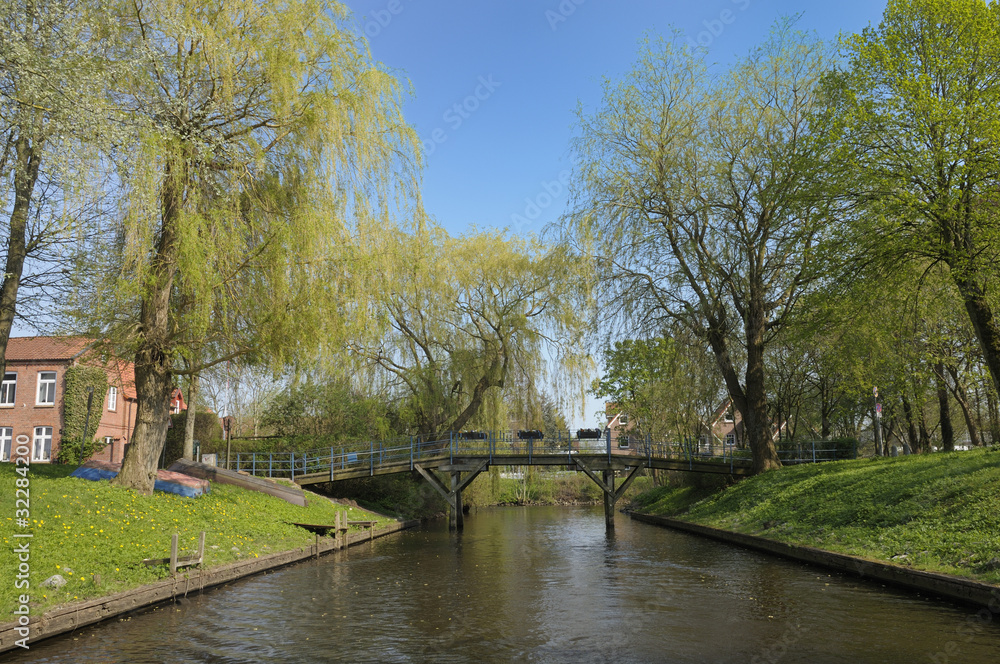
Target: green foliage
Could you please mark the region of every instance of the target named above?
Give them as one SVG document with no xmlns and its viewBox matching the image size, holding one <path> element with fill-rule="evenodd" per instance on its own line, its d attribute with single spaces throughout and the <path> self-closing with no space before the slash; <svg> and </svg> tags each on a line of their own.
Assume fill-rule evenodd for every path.
<svg viewBox="0 0 1000 664">
<path fill-rule="evenodd" d="M 346 381 L 331 379 L 322 383 L 309 381 L 292 386 L 269 401 L 260 423 L 263 429 L 286 438 L 301 436 L 317 437 L 318 445 L 334 444 L 345 441 L 370 440 L 379 440 L 392 437 L 395 433 L 391 421 L 396 417 L 390 405 L 384 400 L 363 395 Z"/>
<path fill-rule="evenodd" d="M 100 451 L 106 447 L 106 442 L 102 439 L 93 439 L 86 441 L 77 437 L 71 438 L 61 438 L 54 460 L 58 464 L 69 464 L 75 467 L 87 460 L 95 453 Z"/>
<path fill-rule="evenodd" d="M 370 325 L 349 347 L 364 363 L 364 369 L 378 381 L 387 383 L 400 404 L 400 419 L 412 427 L 411 432 L 427 435 L 466 428 L 499 428 L 508 424 L 504 395 L 517 395 L 518 399 L 540 401 L 539 383 L 546 377 L 547 361 L 551 360 L 565 385 L 580 381 L 588 361 L 580 342 L 587 325 L 580 264 L 563 249 L 547 247 L 534 238 L 523 238 L 500 232 L 480 232 L 456 238 L 429 224 L 423 224 L 409 233 L 390 228 L 371 238 L 365 252 L 372 269 L 368 285 L 375 297 L 370 314 L 379 325 Z"/>
<path fill-rule="evenodd" d="M 991 564 L 1000 548 L 1000 451 L 985 450 L 844 461 L 793 466 L 742 481 L 693 505 L 681 495 L 670 498 L 667 488 L 646 499 L 649 511 L 672 514 L 685 509 L 684 519 L 717 527 L 923 569 L 972 577 L 990 583 L 1000 583 L 1000 571 Z"/>
<path fill-rule="evenodd" d="M 103 368 L 81 365 L 76 365 L 65 369 L 64 411 L 63 430 L 66 438 L 89 440 L 97 428 L 103 414 L 108 385 L 107 374 Z M 87 407 L 88 397 L 92 392 L 92 401 L 88 425 L 87 421 L 88 411 Z M 83 431 L 86 423 L 89 431 Z"/>
<path fill-rule="evenodd" d="M 320 496 L 310 495 L 307 507 L 294 506 L 278 498 L 221 484 L 213 484 L 209 494 L 193 499 L 160 492 L 147 497 L 104 481 L 93 482 L 67 476 L 74 468 L 67 466 L 38 464 L 31 467 L 32 520 L 32 611 L 38 615 L 55 605 L 111 594 L 164 578 L 168 573 L 164 567 L 147 568 L 141 560 L 169 556 L 171 536 L 178 532 L 182 556 L 196 552 L 199 531 L 206 531 L 205 565 L 211 567 L 310 545 L 316 536 L 290 522 L 333 524 L 336 512 L 345 512 L 351 520 L 373 519 L 384 525 L 389 520 L 349 506 L 337 505 Z M 19 592 L 11 582 L 0 587 L 0 613 L 10 616 Z M 15 545 L 13 520 L 0 519 L 0 543 L 8 551 Z M 16 574 L 17 556 L 0 556 L 0 577 L 11 580 Z M 61 574 L 69 583 L 60 590 L 41 589 L 37 584 L 54 574 Z M 0 464 L 0 484 L 12 487 L 16 478 L 14 464 Z M 0 508 L 6 514 L 14 514 L 14 491 L 1 491 Z M 101 575 L 101 585 L 94 585 L 93 574 Z"/>
<path fill-rule="evenodd" d="M 156 4 L 112 3 L 108 24 L 115 25 L 123 58 L 131 65 L 105 96 L 118 102 L 118 119 L 135 133 L 115 149 L 118 210 L 106 214 L 108 232 L 87 237 L 89 254 L 107 266 L 99 279 L 81 280 L 72 300 L 79 327 L 99 331 L 122 357 L 134 357 L 139 402 L 133 439 L 116 482 L 150 492 L 150 471 L 164 442 L 173 374 L 180 369 L 195 375 L 225 358 L 242 358 L 275 367 L 294 360 L 311 361 L 323 346 L 339 348 L 346 328 L 369 325 L 365 287 L 347 239 L 363 224 L 414 204 L 419 141 L 402 116 L 402 89 L 398 81 L 373 59 L 363 35 L 355 31 L 345 6 L 323 0 L 290 0 L 276 4 L 242 0 L 221 5 L 203 0 L 165 0 Z"/>
<path fill-rule="evenodd" d="M 619 80 L 606 82 L 601 106 L 592 115 L 580 112 L 579 135 L 574 146 L 580 166 L 577 173 L 578 206 L 567 218 L 567 236 L 599 266 L 606 324 L 617 330 L 637 327 L 654 336 L 665 321 L 676 321 L 711 349 L 734 406 L 742 413 L 756 473 L 779 465 L 771 440 L 765 358 L 769 344 L 798 308 L 801 297 L 821 276 L 814 252 L 835 221 L 827 169 L 832 147 L 826 126 L 810 123 L 810 114 L 820 102 L 819 79 L 831 62 L 827 48 L 786 21 L 779 23 L 765 41 L 727 71 L 713 72 L 703 54 L 691 51 L 676 33 L 672 39 L 650 39 L 643 45 L 634 68 Z"/>
<path fill-rule="evenodd" d="M 651 435 L 657 439 L 679 439 L 700 433 L 700 424 L 708 420 L 723 399 L 716 368 L 703 342 L 678 329 L 674 336 L 643 340 L 620 340 L 603 351 L 603 377 L 592 383 L 591 392 L 598 397 L 604 397 L 629 416 L 637 435 Z"/>
<path fill-rule="evenodd" d="M 170 415 L 171 426 L 168 430 L 164 452 L 164 467 L 168 467 L 175 461 L 183 456 L 183 449 L 187 412 Z M 196 410 L 194 440 L 199 441 L 202 452 L 210 452 L 207 447 L 211 446 L 211 441 L 216 441 L 222 439 L 223 433 L 218 415 L 212 412 L 201 412 Z"/>
<path fill-rule="evenodd" d="M 890 0 L 881 23 L 843 41 L 849 67 L 827 77 L 825 89 L 832 103 L 824 122 L 841 133 L 842 151 L 830 164 L 843 168 L 852 181 L 845 187 L 860 210 L 850 223 L 847 241 L 856 265 L 884 273 L 896 270 L 903 261 L 915 262 L 922 271 L 928 262 L 943 264 L 960 295 L 996 386 L 1000 386 L 1000 327 L 996 323 L 994 290 L 1000 263 L 1000 219 L 995 210 L 997 175 L 1000 169 L 1000 22 L 1000 4 L 978 0 Z"/>
</svg>

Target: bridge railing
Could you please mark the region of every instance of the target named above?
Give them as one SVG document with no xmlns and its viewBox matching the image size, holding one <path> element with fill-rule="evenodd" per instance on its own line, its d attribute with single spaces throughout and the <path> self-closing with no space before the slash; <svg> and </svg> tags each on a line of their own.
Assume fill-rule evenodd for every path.
<svg viewBox="0 0 1000 664">
<path fill-rule="evenodd" d="M 638 457 L 647 459 L 687 461 L 693 469 L 694 463 L 713 462 L 733 466 L 750 462 L 750 450 L 717 443 L 711 445 L 695 439 L 678 442 L 658 442 L 633 436 L 613 439 L 604 434 L 601 438 L 579 439 L 566 430 L 538 437 L 526 437 L 514 431 L 492 431 L 488 432 L 453 432 L 430 439 L 414 436 L 328 447 L 299 452 L 237 453 L 234 469 L 260 476 L 294 479 L 303 475 L 334 474 L 338 472 L 368 470 L 372 474 L 379 468 L 409 466 L 431 459 L 438 460 L 473 456 L 491 460 L 495 457 L 526 457 L 529 464 L 534 457 L 565 456 L 569 464 L 576 454 L 606 454 L 610 457 Z M 791 449 L 779 449 L 779 457 L 784 464 L 813 463 L 851 457 L 843 450 L 816 441 Z"/>
</svg>

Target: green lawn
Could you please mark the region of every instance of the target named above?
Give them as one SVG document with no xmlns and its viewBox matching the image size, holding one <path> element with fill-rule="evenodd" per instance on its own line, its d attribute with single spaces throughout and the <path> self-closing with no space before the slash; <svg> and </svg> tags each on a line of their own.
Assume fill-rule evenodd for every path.
<svg viewBox="0 0 1000 664">
<path fill-rule="evenodd" d="M 390 521 L 361 510 L 333 504 L 325 498 L 307 492 L 308 504 L 304 509 L 271 496 L 213 482 L 210 493 L 195 499 L 158 492 L 146 497 L 111 485 L 108 481 L 95 482 L 69 477 L 72 466 L 36 465 L 29 471 L 31 526 L 34 536 L 30 540 L 30 596 L 34 615 L 53 605 L 109 594 L 164 578 L 168 573 L 165 567 L 148 568 L 140 563 L 143 559 L 169 557 L 171 536 L 178 532 L 181 555 L 196 553 L 199 531 L 206 531 L 205 566 L 214 566 L 313 544 L 314 534 L 285 522 L 332 524 L 337 511 L 345 511 L 350 519 Z M 12 464 L 0 464 L 0 538 L 4 552 L 0 557 L 0 622 L 9 621 L 17 596 L 25 591 L 14 588 L 18 559 L 11 551 L 24 540 L 12 537 L 15 532 L 26 532 L 15 526 L 15 481 L 18 477 Z M 69 583 L 60 590 L 48 590 L 39 584 L 54 574 L 61 574 Z M 94 574 L 100 575 L 100 585 L 94 585 Z"/>
<path fill-rule="evenodd" d="M 673 516 L 705 525 L 924 569 L 959 575 L 1000 585 L 1000 448 L 931 454 L 883 459 L 866 459 L 793 466 L 742 481 L 722 491 L 708 494 L 690 488 L 664 487 L 642 494 L 633 505 L 637 511 Z"/>
</svg>

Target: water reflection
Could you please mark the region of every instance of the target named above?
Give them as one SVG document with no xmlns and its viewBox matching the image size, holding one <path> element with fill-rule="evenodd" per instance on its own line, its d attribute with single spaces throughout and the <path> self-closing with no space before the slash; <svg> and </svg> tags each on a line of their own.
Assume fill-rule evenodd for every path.
<svg viewBox="0 0 1000 664">
<path fill-rule="evenodd" d="M 922 662 L 949 651 L 948 662 L 1000 662 L 1000 627 L 991 624 L 968 640 L 957 635 L 974 611 L 941 605 L 866 583 L 618 517 L 616 533 L 605 533 L 601 508 L 512 508 L 480 511 L 467 518 L 465 532 L 451 535 L 442 523 L 232 585 L 120 622 L 111 622 L 36 646 L 10 659 L 17 662 L 423 662 L 512 661 L 549 662 Z"/>
</svg>

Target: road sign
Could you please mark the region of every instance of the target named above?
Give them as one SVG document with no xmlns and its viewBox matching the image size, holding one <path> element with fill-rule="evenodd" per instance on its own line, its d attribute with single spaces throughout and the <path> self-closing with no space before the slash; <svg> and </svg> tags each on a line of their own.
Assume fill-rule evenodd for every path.
<svg viewBox="0 0 1000 664">
<path fill-rule="evenodd" d="M 882 404 L 880 403 L 876 403 L 875 406 L 875 412 L 880 415 L 882 412 Z"/>
</svg>

